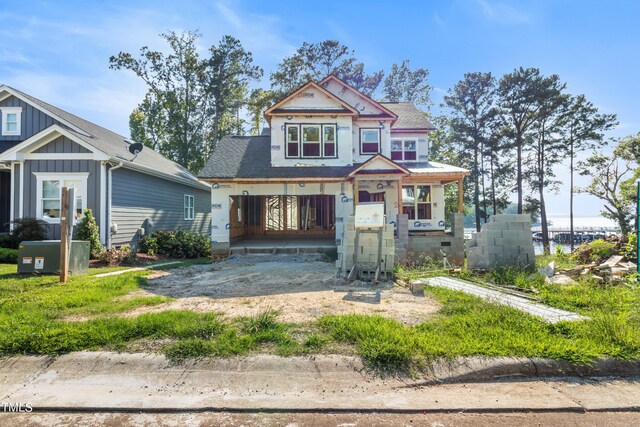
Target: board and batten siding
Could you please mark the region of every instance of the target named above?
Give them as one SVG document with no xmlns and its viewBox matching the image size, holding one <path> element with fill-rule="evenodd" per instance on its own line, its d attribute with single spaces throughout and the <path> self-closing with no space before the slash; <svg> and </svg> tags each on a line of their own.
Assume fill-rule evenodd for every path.
<svg viewBox="0 0 640 427">
<path fill-rule="evenodd" d="M 21 131 L 20 135 L 12 136 L 0 136 L 0 139 L 4 141 L 11 141 L 20 142 L 27 139 L 43 130 L 44 129 L 56 124 L 60 125 L 61 123 L 46 114 L 14 96 L 10 96 L 0 102 L 0 109 L 3 107 L 22 107 L 21 126 Z"/>
<path fill-rule="evenodd" d="M 112 236 L 112 245 L 136 244 L 139 237 L 138 230 L 143 227 L 147 218 L 153 225 L 151 230 L 173 230 L 179 228 L 204 234 L 209 234 L 211 221 L 211 196 L 210 191 L 197 188 L 124 168 L 120 168 L 112 172 L 113 187 L 112 192 L 112 218 L 110 222 L 117 224 L 117 233 Z M 194 220 L 184 220 L 184 194 L 194 195 Z"/>
<path fill-rule="evenodd" d="M 101 207 L 100 206 L 100 162 L 89 160 L 25 160 L 24 166 L 23 211 L 22 217 L 31 217 L 42 218 L 41 212 L 37 212 L 37 179 L 34 173 L 41 172 L 54 172 L 61 173 L 61 177 L 68 173 L 89 173 L 87 184 L 87 200 L 84 207 L 92 210 L 98 224 L 100 224 Z M 60 228 L 59 224 L 49 224 L 49 228 L 48 239 L 60 239 Z M 16 175 L 15 184 L 17 188 L 16 195 L 19 194 L 19 172 L 18 165 L 16 165 Z M 64 142 L 60 142 L 60 146 L 64 147 Z M 16 218 L 20 216 L 16 213 Z"/>
</svg>

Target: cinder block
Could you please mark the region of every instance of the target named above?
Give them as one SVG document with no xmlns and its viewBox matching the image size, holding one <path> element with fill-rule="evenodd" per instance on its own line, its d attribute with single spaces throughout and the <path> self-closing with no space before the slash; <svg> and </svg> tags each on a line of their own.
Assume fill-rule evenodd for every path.
<svg viewBox="0 0 640 427">
<path fill-rule="evenodd" d="M 482 228 L 488 230 L 504 230 L 508 229 L 508 224 L 510 223 L 496 222 L 489 222 L 487 223 L 482 225 Z"/>
<path fill-rule="evenodd" d="M 525 224 L 521 222 L 510 222 L 506 224 L 509 230 L 524 230 L 525 228 Z"/>
<path fill-rule="evenodd" d="M 503 231 L 501 230 L 487 230 L 486 232 L 486 236 L 489 240 L 497 238 L 502 238 L 503 236 Z"/>
</svg>

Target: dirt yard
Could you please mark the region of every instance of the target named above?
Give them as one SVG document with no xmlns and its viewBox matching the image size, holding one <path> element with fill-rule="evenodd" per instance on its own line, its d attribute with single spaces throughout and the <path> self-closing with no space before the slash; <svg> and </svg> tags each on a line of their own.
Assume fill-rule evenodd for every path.
<svg viewBox="0 0 640 427">
<path fill-rule="evenodd" d="M 320 254 L 296 255 L 236 255 L 225 261 L 210 264 L 193 266 L 150 275 L 149 285 L 143 290 L 127 296 L 129 298 L 141 296 L 160 295 L 176 298 L 175 301 L 155 306 L 135 308 L 124 316 L 136 316 L 144 313 L 168 310 L 191 310 L 199 312 L 217 312 L 230 317 L 255 315 L 269 308 L 280 311 L 279 320 L 287 322 L 308 322 L 327 314 L 344 314 L 353 313 L 376 314 L 394 318 L 407 325 L 413 325 L 424 321 L 440 308 L 430 296 L 415 296 L 408 290 L 391 282 L 384 282 L 374 286 L 370 283 L 358 282 L 349 283 L 337 277 L 334 263 L 323 261 Z M 380 301 L 376 297 L 376 290 L 380 290 Z"/>
</svg>

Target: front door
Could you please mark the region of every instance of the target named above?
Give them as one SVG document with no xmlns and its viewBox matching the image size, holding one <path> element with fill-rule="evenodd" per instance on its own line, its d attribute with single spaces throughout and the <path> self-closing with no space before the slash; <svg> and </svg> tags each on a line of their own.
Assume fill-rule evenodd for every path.
<svg viewBox="0 0 640 427">
<path fill-rule="evenodd" d="M 0 232 L 9 232 L 10 208 L 10 201 L 11 193 L 10 189 L 11 179 L 11 173 L 2 171 L 4 172 L 0 172 Z"/>
</svg>

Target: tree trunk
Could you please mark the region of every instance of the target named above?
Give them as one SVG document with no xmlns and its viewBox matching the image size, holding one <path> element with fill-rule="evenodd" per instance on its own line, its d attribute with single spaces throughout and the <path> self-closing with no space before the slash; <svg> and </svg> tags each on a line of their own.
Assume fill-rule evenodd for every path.
<svg viewBox="0 0 640 427">
<path fill-rule="evenodd" d="M 542 132 L 538 154 L 538 183 L 540 203 L 540 209 L 542 233 L 543 253 L 546 255 L 550 254 L 550 246 L 548 232 L 548 228 L 546 210 L 544 195 L 544 181 L 545 171 L 544 167 L 545 160 L 544 125 L 542 126 Z"/>
<path fill-rule="evenodd" d="M 574 190 L 574 147 L 573 138 L 571 138 L 570 143 L 570 213 L 570 249 L 573 254 L 575 248 L 574 243 L 574 217 L 573 212 Z"/>
<path fill-rule="evenodd" d="M 478 151 L 477 146 L 474 150 L 474 199 L 475 211 L 476 229 L 479 233 L 481 230 L 480 215 L 479 192 L 480 192 L 479 187 L 478 161 Z"/>
<path fill-rule="evenodd" d="M 518 134 L 516 138 L 517 150 L 517 211 L 518 215 L 523 213 L 523 194 L 522 171 L 522 135 Z"/>
<path fill-rule="evenodd" d="M 487 201 L 485 187 L 484 154 L 484 144 L 485 143 L 481 144 L 480 161 L 481 167 L 480 171 L 482 191 L 483 217 L 483 222 L 487 224 Z"/>
<path fill-rule="evenodd" d="M 494 157 L 492 153 L 490 162 L 491 176 L 491 183 L 492 203 L 493 215 L 497 215 L 497 206 L 495 188 L 495 182 L 494 161 Z"/>
</svg>

